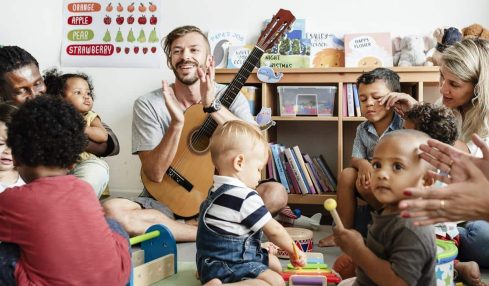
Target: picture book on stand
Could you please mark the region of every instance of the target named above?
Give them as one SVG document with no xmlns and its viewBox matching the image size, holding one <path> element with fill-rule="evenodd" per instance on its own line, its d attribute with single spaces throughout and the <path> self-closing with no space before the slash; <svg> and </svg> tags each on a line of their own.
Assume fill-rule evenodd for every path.
<svg viewBox="0 0 489 286">
<path fill-rule="evenodd" d="M 386 32 L 387 33 L 368 33 L 346 34 L 344 38 L 345 50 L 345 67 L 393 67 L 392 43 L 390 33 Z"/>
<path fill-rule="evenodd" d="M 344 43 L 342 39 L 334 34 L 322 32 L 306 32 L 306 38 L 310 45 L 310 68 L 344 67 L 345 66 Z"/>
<path fill-rule="evenodd" d="M 219 30 L 212 30 L 208 32 L 208 38 L 212 54 L 215 61 L 215 68 L 226 68 L 228 64 L 228 57 L 229 47 L 234 46 L 241 46 L 245 44 L 245 38 L 244 33 L 240 32 L 233 31 Z"/>
</svg>

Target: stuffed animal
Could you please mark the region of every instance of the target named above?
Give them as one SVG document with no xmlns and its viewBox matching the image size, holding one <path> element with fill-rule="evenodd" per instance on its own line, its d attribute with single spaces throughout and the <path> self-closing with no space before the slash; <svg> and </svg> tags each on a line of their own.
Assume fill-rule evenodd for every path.
<svg viewBox="0 0 489 286">
<path fill-rule="evenodd" d="M 434 63 L 432 64 L 439 66 L 441 62 L 441 53 L 448 47 L 462 40 L 462 32 L 458 29 L 454 27 L 447 28 L 439 28 L 434 31 L 433 36 L 436 40 L 437 44 L 432 56 L 430 60 Z"/>
<path fill-rule="evenodd" d="M 485 28 L 478 24 L 474 24 L 469 26 L 462 29 L 462 31 L 464 39 L 467 38 L 478 38 L 482 39 L 489 40 L 489 30 L 485 29 Z"/>
<path fill-rule="evenodd" d="M 424 37 L 417 35 L 410 35 L 402 38 L 402 39 L 398 37 L 394 39 L 393 45 L 395 53 L 394 54 L 394 64 L 398 66 L 431 66 L 434 64 L 430 61 L 427 61 L 428 57 L 433 53 L 433 40 L 428 37 Z"/>
</svg>

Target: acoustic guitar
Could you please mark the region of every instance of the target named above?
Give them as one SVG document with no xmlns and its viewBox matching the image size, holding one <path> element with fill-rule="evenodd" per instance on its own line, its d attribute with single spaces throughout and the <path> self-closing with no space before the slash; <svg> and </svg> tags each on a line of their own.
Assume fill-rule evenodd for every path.
<svg viewBox="0 0 489 286">
<path fill-rule="evenodd" d="M 202 104 L 194 104 L 184 112 L 185 120 L 177 152 L 161 183 L 150 181 L 141 170 L 142 181 L 145 187 L 153 197 L 170 208 L 176 214 L 183 217 L 190 217 L 198 214 L 200 205 L 206 198 L 213 181 L 214 168 L 209 151 L 209 141 L 217 125 L 210 115 L 203 112 Z M 263 53 L 270 48 L 284 35 L 295 20 L 294 16 L 289 10 L 280 9 L 261 34 L 254 48 L 234 78 L 220 98 L 221 105 L 228 108 L 232 105 L 241 88 L 253 70 L 257 65 Z"/>
</svg>

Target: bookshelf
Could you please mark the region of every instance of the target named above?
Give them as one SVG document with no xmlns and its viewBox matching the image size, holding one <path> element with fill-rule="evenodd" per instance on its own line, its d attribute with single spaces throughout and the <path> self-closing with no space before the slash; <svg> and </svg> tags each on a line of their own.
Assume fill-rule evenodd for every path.
<svg viewBox="0 0 489 286">
<path fill-rule="evenodd" d="M 318 69 L 309 68 L 305 69 L 276 69 L 284 74 L 280 82 L 272 84 L 262 82 L 258 80 L 255 69 L 248 79 L 245 85 L 252 85 L 262 89 L 256 100 L 258 112 L 264 106 L 272 108 L 272 118 L 277 124 L 268 130 L 267 134 L 269 142 L 275 142 L 290 146 L 299 145 L 302 151 L 314 155 L 323 154 L 328 164 L 335 174 L 337 179 L 342 169 L 349 165 L 352 146 L 358 124 L 364 121 L 364 117 L 348 117 L 342 113 L 343 99 L 343 84 L 355 82 L 358 77 L 364 72 L 371 70 L 371 68 L 336 68 Z M 333 116 L 328 117 L 308 116 L 279 116 L 278 98 L 277 86 L 337 86 Z M 439 67 L 396 67 L 391 68 L 400 75 L 402 90 L 414 96 L 418 101 L 433 101 L 437 96 L 437 88 L 439 80 Z M 335 197 L 335 193 L 317 195 L 305 195 L 289 194 L 289 204 L 322 204 L 326 198 Z M 216 69 L 216 81 L 225 84 L 231 82 L 239 69 Z"/>
</svg>

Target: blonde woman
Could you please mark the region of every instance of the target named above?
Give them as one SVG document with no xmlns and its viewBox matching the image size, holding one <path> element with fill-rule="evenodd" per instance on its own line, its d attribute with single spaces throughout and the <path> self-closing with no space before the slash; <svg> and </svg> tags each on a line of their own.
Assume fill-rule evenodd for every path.
<svg viewBox="0 0 489 286">
<path fill-rule="evenodd" d="M 442 63 L 440 67 L 440 91 L 441 97 L 437 102 L 451 109 L 455 113 L 459 130 L 459 139 L 467 144 L 471 154 L 478 157 L 482 157 L 482 151 L 472 140 L 472 134 L 477 134 L 484 143 L 489 144 L 489 41 L 480 39 L 466 39 L 445 50 L 442 56 Z M 471 221 L 466 223 L 463 228 L 459 228 L 461 239 L 459 249 L 459 257 L 461 261 L 475 260 L 483 267 L 489 267 L 489 251 L 484 251 L 489 243 L 489 223 L 485 221 Z M 417 102 L 407 94 L 397 93 L 392 93 L 388 96 L 380 99 L 381 104 L 386 103 L 386 107 L 393 107 L 399 114 L 413 106 Z"/>
</svg>

